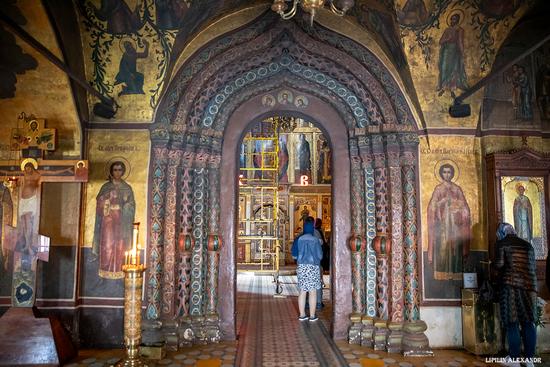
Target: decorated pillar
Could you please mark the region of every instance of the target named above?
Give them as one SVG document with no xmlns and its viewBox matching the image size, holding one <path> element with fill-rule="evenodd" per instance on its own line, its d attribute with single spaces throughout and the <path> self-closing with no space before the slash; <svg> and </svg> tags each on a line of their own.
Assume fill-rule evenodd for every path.
<svg viewBox="0 0 550 367">
<path fill-rule="evenodd" d="M 207 288 L 207 293 L 206 314 L 217 314 L 217 309 L 218 295 L 217 286 L 219 267 L 219 252 L 221 245 L 221 239 L 219 235 L 219 225 L 220 215 L 219 196 L 220 188 L 219 179 L 220 175 L 219 168 L 221 157 L 219 154 L 212 153 L 210 156 L 209 165 L 209 203 L 208 230 L 209 234 L 208 239 L 208 265 Z"/>
<path fill-rule="evenodd" d="M 179 255 L 178 264 L 177 309 L 177 316 L 181 317 L 189 315 L 190 287 L 191 281 L 190 277 L 191 273 L 191 257 L 194 244 L 194 239 L 190 233 L 179 233 L 178 248 Z"/>
<path fill-rule="evenodd" d="M 350 320 L 352 324 L 349 330 L 348 341 L 351 344 L 361 344 L 361 336 L 363 327 L 362 322 L 361 306 L 362 302 L 362 295 L 364 287 L 364 283 L 361 272 L 364 267 L 364 253 L 366 246 L 366 242 L 364 238 L 353 233 L 349 240 L 349 244 L 351 252 L 351 258 L 352 272 L 351 276 L 352 280 L 352 313 L 350 316 Z"/>
<path fill-rule="evenodd" d="M 150 218 L 148 253 L 148 260 L 149 268 L 147 276 L 148 278 L 146 319 L 150 320 L 155 320 L 160 318 L 161 310 L 162 280 L 163 262 L 164 226 L 164 215 L 166 184 L 166 173 L 168 150 L 167 148 L 153 145 L 152 151 L 151 170 L 151 195 Z"/>
<path fill-rule="evenodd" d="M 364 252 L 366 248 L 366 242 L 364 238 L 364 200 L 363 196 L 364 190 L 364 184 L 362 172 L 361 161 L 359 154 L 357 142 L 355 139 L 349 139 L 350 146 L 351 164 L 351 219 L 352 235 L 350 239 L 350 248 L 352 252 L 352 305 L 353 313 L 363 314 L 365 301 L 364 296 L 364 277 L 363 275 L 365 267 L 364 260 Z"/>
<path fill-rule="evenodd" d="M 365 264 L 365 283 L 366 287 L 365 292 L 366 296 L 365 313 L 370 317 L 375 317 L 377 308 L 376 301 L 376 289 L 377 267 L 376 254 L 373 248 L 372 242 L 376 234 L 375 205 L 375 184 L 374 177 L 373 158 L 370 146 L 370 142 L 368 136 L 359 136 L 358 141 L 359 151 L 361 159 L 364 179 L 364 203 L 365 223 L 363 235 L 366 239 Z"/>
<path fill-rule="evenodd" d="M 384 152 L 383 136 L 378 134 L 373 136 L 371 140 L 372 148 L 372 153 L 374 160 L 374 165 L 375 221 L 375 227 L 377 235 L 385 236 L 388 231 L 387 215 L 388 217 L 388 203 L 387 201 L 388 189 L 386 163 L 386 156 Z M 381 268 L 378 264 L 378 253 L 377 256 L 377 317 L 386 321 L 389 317 L 389 286 L 388 282 L 381 282 L 381 279 L 388 279 L 388 270 L 387 266 Z"/>
<path fill-rule="evenodd" d="M 205 305 L 205 284 L 206 278 L 205 269 L 207 237 L 208 201 L 208 170 L 205 163 L 208 158 L 208 153 L 198 151 L 195 156 L 193 172 L 192 219 L 192 233 L 195 243 L 192 256 L 191 291 L 190 315 L 204 315 Z"/>
<path fill-rule="evenodd" d="M 388 266 L 388 255 L 391 250 L 391 240 L 383 233 L 378 233 L 373 242 L 373 247 L 376 253 L 377 267 L 377 286 L 378 312 L 378 317 L 381 319 L 388 320 L 389 316 L 389 297 L 388 293 L 389 283 L 388 275 L 389 271 Z"/>
<path fill-rule="evenodd" d="M 164 233 L 163 244 L 164 250 L 162 292 L 162 298 L 161 319 L 172 319 L 176 314 L 176 249 L 176 245 L 179 237 L 176 233 L 177 210 L 179 175 L 178 173 L 182 154 L 182 150 L 170 150 L 167 156 L 168 160 L 166 172 L 166 184 L 164 226 Z"/>
<path fill-rule="evenodd" d="M 412 134 L 405 134 L 400 137 L 402 142 L 403 150 L 401 154 L 401 167 L 403 191 L 403 225 L 404 269 L 404 292 L 405 296 L 404 313 L 404 319 L 407 321 L 415 321 L 420 319 L 419 306 L 420 302 L 419 295 L 418 268 L 417 253 L 417 233 L 418 229 L 417 218 L 416 166 L 416 157 L 415 153 L 418 145 L 418 139 L 416 135 Z"/>
<path fill-rule="evenodd" d="M 184 152 L 182 156 L 180 177 L 179 182 L 179 237 L 178 282 L 178 305 L 177 316 L 189 316 L 190 310 L 191 261 L 195 243 L 192 234 L 192 216 L 193 210 L 192 206 L 193 200 L 193 169 L 191 168 L 193 160 L 193 153 L 189 152 Z"/>
<path fill-rule="evenodd" d="M 390 318 L 392 322 L 403 322 L 403 309 L 404 305 L 403 292 L 403 278 L 404 274 L 403 267 L 403 247 L 402 242 L 403 238 L 402 231 L 403 220 L 402 209 L 402 193 L 400 159 L 400 148 L 397 134 L 390 134 L 386 136 L 386 146 L 388 161 L 388 166 L 390 181 L 389 190 L 391 201 L 391 267 L 391 285 Z"/>
<path fill-rule="evenodd" d="M 217 314 L 217 303 L 218 301 L 217 286 L 219 267 L 219 252 L 221 245 L 221 238 L 217 235 L 209 235 L 207 249 L 208 247 L 208 271 L 206 291 L 207 295 L 206 310 L 207 314 Z"/>
</svg>

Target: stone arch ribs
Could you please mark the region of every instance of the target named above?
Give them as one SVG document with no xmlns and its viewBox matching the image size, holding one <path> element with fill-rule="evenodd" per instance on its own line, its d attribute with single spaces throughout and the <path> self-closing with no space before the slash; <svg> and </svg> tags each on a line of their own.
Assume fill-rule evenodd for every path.
<svg viewBox="0 0 550 367">
<path fill-rule="evenodd" d="M 152 148 L 149 187 L 151 202 L 150 217 L 149 266 L 147 292 L 147 318 L 151 320 L 181 320 L 179 330 L 169 329 L 173 322 L 164 322 L 165 331 L 171 335 L 187 335 L 180 343 L 218 340 L 221 336 L 234 337 L 234 280 L 227 278 L 226 271 L 234 275 L 234 260 L 233 237 L 225 235 L 220 224 L 235 206 L 224 195 L 235 198 L 236 181 L 221 164 L 223 149 L 227 162 L 236 161 L 238 138 L 249 122 L 270 114 L 292 113 L 311 117 L 327 131 L 334 149 L 342 149 L 337 155 L 348 183 L 334 183 L 334 193 L 350 196 L 343 199 L 340 222 L 335 252 L 337 259 L 349 259 L 351 249 L 352 266 L 350 270 L 342 261 L 335 279 L 337 291 L 333 329 L 336 338 L 348 337 L 349 313 L 352 321 L 349 338 L 356 341 L 362 317 L 381 316 L 396 323 L 418 319 L 418 279 L 416 255 L 416 168 L 418 139 L 414 119 L 401 91 L 386 67 L 367 48 L 316 24 L 315 33 L 307 26 L 294 22 L 283 22 L 274 14 L 265 14 L 248 26 L 212 41 L 187 60 L 174 78 L 161 103 L 151 128 Z M 283 89 L 306 96 L 310 102 L 306 107 L 289 104 L 263 105 L 260 98 L 267 93 L 275 95 Z M 378 234 L 385 236 L 392 245 L 385 266 L 381 266 L 372 244 Z M 219 284 L 226 299 L 233 299 L 219 306 Z M 236 115 L 247 120 L 236 123 Z"/>
</svg>

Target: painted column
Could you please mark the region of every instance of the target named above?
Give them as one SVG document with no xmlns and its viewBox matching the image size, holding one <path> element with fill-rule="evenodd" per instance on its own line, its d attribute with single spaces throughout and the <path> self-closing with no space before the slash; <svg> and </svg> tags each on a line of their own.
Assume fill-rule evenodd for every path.
<svg viewBox="0 0 550 367">
<path fill-rule="evenodd" d="M 372 151 L 374 159 L 375 201 L 375 226 L 377 235 L 386 235 L 388 231 L 387 215 L 388 211 L 388 204 L 387 200 L 388 190 L 386 164 L 386 157 L 384 151 L 383 136 L 378 134 L 373 136 L 371 140 L 372 146 Z M 388 320 L 389 316 L 389 292 L 388 290 L 389 284 L 383 280 L 388 279 L 388 268 L 377 264 L 377 315 L 379 319 Z M 378 262 L 379 256 L 376 257 Z"/>
<path fill-rule="evenodd" d="M 392 322 L 403 322 L 404 293 L 403 280 L 404 276 L 403 263 L 403 242 L 402 227 L 403 223 L 402 204 L 402 193 L 400 159 L 400 146 L 397 138 L 397 134 L 390 134 L 386 136 L 386 147 L 388 160 L 390 183 L 391 213 L 391 278 L 391 291 L 390 318 Z"/>
<path fill-rule="evenodd" d="M 218 292 L 219 255 L 219 251 L 221 246 L 221 239 L 219 235 L 220 205 L 219 195 L 220 189 L 219 184 L 220 173 L 218 168 L 222 157 L 218 154 L 212 153 L 210 156 L 209 167 L 209 205 L 208 228 L 209 233 L 208 242 L 208 264 L 207 287 L 207 298 L 206 314 L 217 314 Z"/>
<path fill-rule="evenodd" d="M 404 256 L 405 267 L 404 270 L 404 280 L 405 296 L 404 317 L 406 321 L 415 321 L 420 319 L 419 308 L 420 301 L 419 296 L 418 268 L 417 253 L 417 233 L 418 229 L 417 218 L 416 168 L 416 153 L 418 142 L 418 138 L 412 134 L 401 135 L 400 138 L 403 148 L 401 155 L 401 169 L 403 185 L 403 234 Z"/>
<path fill-rule="evenodd" d="M 150 193 L 151 197 L 150 216 L 151 219 L 149 231 L 148 257 L 147 292 L 147 301 L 146 318 L 150 320 L 159 319 L 161 313 L 162 275 L 163 267 L 162 263 L 163 257 L 163 244 L 164 218 L 166 183 L 166 171 L 168 151 L 166 148 L 158 146 L 152 146 L 151 176 L 152 176 Z"/>
<path fill-rule="evenodd" d="M 192 232 L 195 242 L 195 246 L 193 250 L 192 261 L 191 284 L 191 292 L 190 315 L 204 315 L 205 280 L 206 281 L 204 264 L 206 255 L 206 245 L 207 235 L 206 230 L 208 195 L 208 170 L 205 166 L 204 162 L 207 158 L 205 152 L 197 152 L 195 158 L 195 162 L 193 170 L 193 189 L 192 206 L 193 210 L 192 217 Z"/>
<path fill-rule="evenodd" d="M 360 158 L 356 139 L 349 139 L 351 162 L 351 218 L 352 234 L 349 240 L 350 248 L 352 252 L 352 305 L 353 313 L 363 314 L 364 308 L 364 280 L 363 273 L 365 268 L 364 259 L 364 253 L 366 246 L 366 242 L 363 236 L 364 231 L 363 218 L 363 213 L 364 205 L 363 194 L 364 190 L 363 185 L 363 178 Z"/>
<path fill-rule="evenodd" d="M 351 263 L 352 267 L 352 312 L 355 314 L 362 315 L 362 295 L 364 287 L 364 283 L 360 273 L 364 266 L 364 253 L 366 246 L 366 242 L 364 238 L 353 233 L 352 236 L 349 240 L 349 244 L 352 255 Z"/>
<path fill-rule="evenodd" d="M 366 286 L 366 302 L 365 313 L 371 317 L 375 317 L 377 313 L 376 296 L 376 289 L 377 267 L 376 254 L 373 248 L 372 242 L 376 234 L 375 203 L 375 184 L 374 177 L 373 158 L 370 146 L 370 141 L 368 136 L 360 136 L 358 139 L 359 150 L 361 158 L 364 177 L 364 200 L 365 224 L 363 236 L 365 236 L 366 240 L 365 272 Z"/>
<path fill-rule="evenodd" d="M 219 269 L 219 251 L 221 247 L 221 238 L 217 235 L 209 235 L 207 247 L 208 251 L 208 269 L 206 291 L 207 296 L 206 313 L 209 314 L 217 314 L 217 306 L 218 302 L 217 285 Z"/>
<path fill-rule="evenodd" d="M 161 318 L 166 319 L 171 319 L 176 313 L 176 282 L 175 278 L 176 274 L 176 243 L 178 239 L 176 232 L 177 210 L 177 194 L 179 181 L 178 172 L 182 154 L 182 150 L 172 150 L 168 152 L 168 160 L 166 174 L 165 214 L 164 217 L 164 255 L 163 266 L 164 268 L 162 280 L 162 299 Z"/>
<path fill-rule="evenodd" d="M 176 315 L 180 317 L 189 315 L 190 287 L 191 281 L 190 277 L 191 273 L 191 258 L 194 245 L 194 238 L 188 233 L 180 233 L 178 243 L 179 256 L 178 263 L 177 309 Z"/>
<path fill-rule="evenodd" d="M 385 300 L 389 299 L 388 291 L 389 289 L 389 281 L 388 276 L 389 272 L 388 263 L 389 263 L 388 256 L 391 250 L 391 241 L 384 233 L 378 233 L 373 242 L 373 247 L 376 253 L 377 261 L 377 296 L 379 300 Z M 384 305 L 385 307 L 380 309 L 381 311 L 380 318 L 386 320 L 388 319 L 388 312 L 387 301 Z"/>
<path fill-rule="evenodd" d="M 194 248 L 194 237 L 191 235 L 192 231 L 192 200 L 193 194 L 192 190 L 193 176 L 193 170 L 191 167 L 193 159 L 193 153 L 188 152 L 184 152 L 182 156 L 180 177 L 179 198 L 179 243 L 178 280 L 178 305 L 177 316 L 189 316 L 190 312 L 190 296 L 191 274 L 191 266 L 192 252 Z"/>
</svg>

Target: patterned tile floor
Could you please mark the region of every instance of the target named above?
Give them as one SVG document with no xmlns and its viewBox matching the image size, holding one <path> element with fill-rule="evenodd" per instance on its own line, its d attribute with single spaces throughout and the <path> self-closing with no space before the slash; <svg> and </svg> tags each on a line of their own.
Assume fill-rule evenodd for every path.
<svg viewBox="0 0 550 367">
<path fill-rule="evenodd" d="M 273 298 L 274 285 L 272 277 L 239 273 L 238 278 L 237 323 L 238 341 L 181 348 L 176 352 L 169 352 L 164 360 L 156 361 L 149 361 L 149 366 L 166 366 L 170 367 L 191 366 L 214 366 L 221 367 L 238 366 L 249 367 L 260 366 L 265 367 L 318 366 L 325 367 L 340 366 L 361 367 L 365 366 L 420 367 L 457 367 L 490 366 L 481 358 L 461 350 L 436 350 L 434 358 L 405 358 L 399 355 L 379 352 L 363 347 L 348 344 L 344 341 L 334 342 L 329 335 L 329 329 L 331 313 L 329 289 L 325 289 L 323 296 L 326 306 L 319 314 L 321 323 L 301 322 L 297 320 L 298 311 L 297 300 L 298 291 L 295 276 L 282 276 L 283 294 L 286 298 Z M 113 365 L 123 354 L 123 350 L 81 350 L 77 360 L 66 366 L 75 367 L 79 366 L 98 367 Z M 543 363 L 536 366 L 545 366 L 550 359 L 543 356 Z"/>
</svg>

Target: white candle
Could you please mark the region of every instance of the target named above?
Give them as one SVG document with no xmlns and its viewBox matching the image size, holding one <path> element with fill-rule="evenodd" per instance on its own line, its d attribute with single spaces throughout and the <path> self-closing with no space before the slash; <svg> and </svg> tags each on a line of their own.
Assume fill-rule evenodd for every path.
<svg viewBox="0 0 550 367">
<path fill-rule="evenodd" d="M 136 224 L 134 224 L 133 233 L 133 244 L 132 248 L 135 249 L 137 248 L 138 238 L 139 232 L 138 225 Z"/>
</svg>

